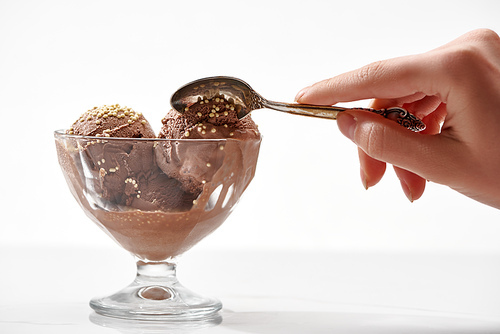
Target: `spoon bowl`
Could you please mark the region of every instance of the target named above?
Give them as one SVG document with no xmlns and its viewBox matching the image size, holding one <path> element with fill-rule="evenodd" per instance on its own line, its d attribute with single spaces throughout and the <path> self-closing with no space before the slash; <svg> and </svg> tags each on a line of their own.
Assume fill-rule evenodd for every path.
<svg viewBox="0 0 500 334">
<path fill-rule="evenodd" d="M 254 110 L 266 108 L 293 114 L 307 116 L 331 119 L 336 119 L 339 112 L 351 109 L 370 111 L 397 122 L 404 127 L 410 130 L 417 132 L 421 131 L 425 129 L 425 124 L 419 119 L 404 109 L 399 107 L 384 109 L 360 108 L 347 108 L 335 106 L 327 106 L 304 104 L 275 102 L 264 98 L 254 90 L 247 83 L 240 79 L 227 76 L 217 76 L 199 79 L 191 82 L 181 87 L 172 95 L 170 103 L 173 108 L 180 113 L 184 113 L 187 108 L 201 99 L 210 99 L 217 95 L 223 95 L 237 106 L 237 114 L 239 119 L 244 117 Z"/>
</svg>

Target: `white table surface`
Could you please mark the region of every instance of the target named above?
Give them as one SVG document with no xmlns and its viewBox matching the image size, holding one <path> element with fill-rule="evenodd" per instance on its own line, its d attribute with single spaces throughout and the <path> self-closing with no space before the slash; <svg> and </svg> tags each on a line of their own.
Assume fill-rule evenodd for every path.
<svg viewBox="0 0 500 334">
<path fill-rule="evenodd" d="M 500 333 L 500 254 L 440 253 L 387 253 L 251 251 L 217 251 L 194 248 L 179 260 L 178 276 L 183 284 L 197 292 L 218 297 L 224 304 L 220 317 L 209 323 L 160 324 L 113 319 L 97 315 L 88 307 L 88 300 L 94 296 L 113 292 L 131 282 L 135 276 L 133 258 L 115 245 L 105 248 L 62 245 L 54 246 L 4 246 L 0 247 L 0 258 L 3 268 L 0 280 L 0 333 L 245 333 L 441 333 Z"/>
</svg>

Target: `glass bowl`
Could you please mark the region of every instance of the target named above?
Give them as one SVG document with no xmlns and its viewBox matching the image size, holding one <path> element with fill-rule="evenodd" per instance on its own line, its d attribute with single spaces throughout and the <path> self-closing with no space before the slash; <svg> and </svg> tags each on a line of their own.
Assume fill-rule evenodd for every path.
<svg viewBox="0 0 500 334">
<path fill-rule="evenodd" d="M 201 319 L 213 316 L 223 307 L 217 299 L 201 296 L 185 288 L 176 278 L 176 258 L 188 250 L 220 226 L 229 215 L 242 194 L 254 177 L 261 139 L 240 140 L 232 139 L 162 139 L 95 137 L 70 135 L 55 130 L 54 134 L 59 163 L 72 194 L 86 214 L 109 236 L 134 256 L 137 264 L 137 274 L 135 280 L 127 287 L 109 296 L 91 299 L 90 305 L 98 314 L 122 318 L 146 320 L 184 320 Z"/>
</svg>

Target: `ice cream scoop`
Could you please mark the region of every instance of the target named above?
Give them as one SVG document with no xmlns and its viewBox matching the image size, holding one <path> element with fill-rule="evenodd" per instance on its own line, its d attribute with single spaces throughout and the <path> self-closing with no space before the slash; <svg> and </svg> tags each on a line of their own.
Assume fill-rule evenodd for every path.
<svg viewBox="0 0 500 334">
<path fill-rule="evenodd" d="M 397 107 L 385 109 L 357 108 L 347 108 L 335 106 L 327 106 L 277 102 L 268 100 L 264 98 L 254 90 L 247 83 L 240 79 L 226 76 L 216 76 L 196 80 L 185 85 L 180 88 L 172 95 L 170 103 L 173 108 L 180 113 L 184 113 L 193 104 L 197 102 L 200 97 L 209 99 L 218 94 L 222 94 L 228 98 L 233 99 L 238 108 L 238 118 L 243 118 L 252 111 L 258 109 L 266 108 L 298 115 L 308 116 L 331 119 L 336 119 L 338 113 L 350 109 L 364 110 L 376 113 L 382 116 L 395 121 L 406 128 L 416 132 L 421 131 L 425 129 L 425 124 L 419 119 L 404 109 Z"/>
<path fill-rule="evenodd" d="M 242 119 L 237 118 L 238 107 L 233 102 L 228 100 L 222 95 L 218 94 L 209 99 L 200 98 L 193 104 L 185 108 L 185 112 L 181 114 L 174 110 L 169 110 L 162 120 L 163 125 L 157 138 L 166 139 L 198 140 L 198 145 L 186 145 L 182 140 L 173 146 L 171 141 L 159 141 L 155 148 L 158 165 L 166 175 L 181 182 L 185 191 L 189 193 L 199 194 L 203 188 L 206 181 L 212 179 L 214 172 L 218 170 L 225 154 L 225 149 L 219 147 L 217 142 L 204 141 L 208 139 L 231 139 L 248 142 L 240 144 L 243 148 L 261 138 L 257 126 L 249 116 Z"/>
<path fill-rule="evenodd" d="M 75 135 L 107 137 L 142 138 L 154 138 L 155 134 L 151 126 L 141 113 L 135 111 L 131 108 L 117 104 L 105 105 L 99 107 L 95 107 L 83 113 L 65 133 Z"/>
</svg>

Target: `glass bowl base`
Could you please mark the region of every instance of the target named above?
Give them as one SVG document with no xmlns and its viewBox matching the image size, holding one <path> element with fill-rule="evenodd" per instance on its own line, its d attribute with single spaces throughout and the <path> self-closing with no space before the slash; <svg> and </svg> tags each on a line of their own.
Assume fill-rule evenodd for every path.
<svg viewBox="0 0 500 334">
<path fill-rule="evenodd" d="M 93 298 L 90 302 L 90 306 L 97 314 L 118 318 L 155 321 L 180 321 L 203 320 L 209 319 L 217 315 L 218 311 L 222 309 L 222 303 L 218 300 L 214 298 L 206 297 L 201 296 L 189 290 L 178 283 L 173 286 L 157 285 L 142 285 L 135 282 L 114 294 L 106 297 Z"/>
</svg>

